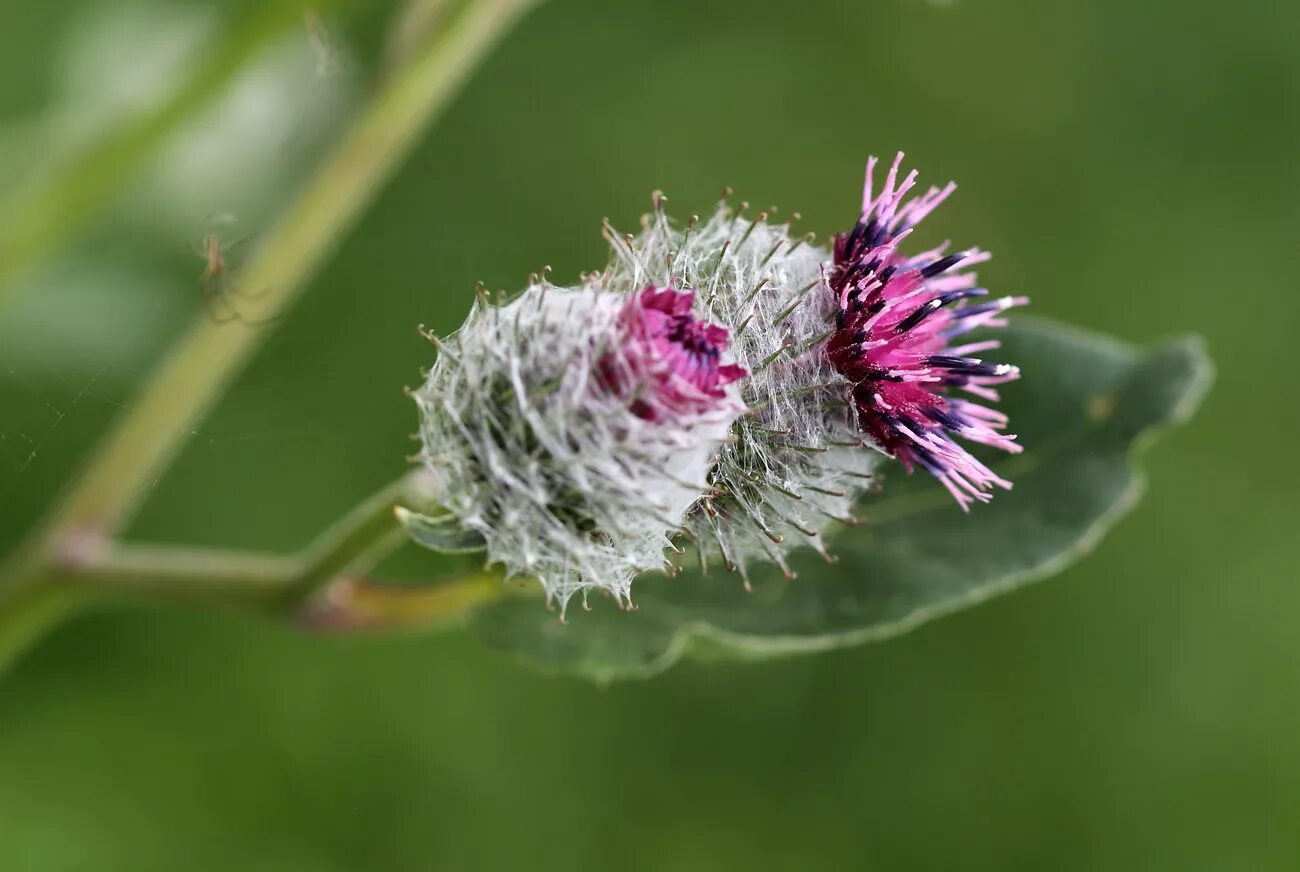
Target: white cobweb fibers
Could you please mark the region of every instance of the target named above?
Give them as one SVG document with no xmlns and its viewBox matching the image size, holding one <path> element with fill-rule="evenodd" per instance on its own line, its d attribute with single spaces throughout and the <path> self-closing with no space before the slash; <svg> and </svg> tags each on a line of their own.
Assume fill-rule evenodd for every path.
<svg viewBox="0 0 1300 872">
<path fill-rule="evenodd" d="M 627 297 L 588 286 L 574 289 L 535 284 L 507 303 L 495 306 L 481 297 L 458 332 L 438 342 L 439 354 L 423 386 L 413 394 L 420 411 L 422 450 L 418 458 L 432 474 L 435 499 L 486 541 L 488 561 L 501 564 L 509 575 L 535 576 L 562 609 L 574 593 L 600 589 L 629 604 L 631 580 L 642 571 L 669 568 L 664 556 L 687 511 L 705 490 L 711 459 L 742 407 L 734 394 L 712 411 L 651 421 L 634 414 L 632 400 L 595 382 L 619 338 L 618 319 Z"/>
<path fill-rule="evenodd" d="M 735 567 L 747 581 L 753 559 L 771 559 L 789 576 L 788 554 L 806 544 L 827 555 L 822 535 L 833 521 L 852 522 L 852 504 L 872 483 L 875 469 L 883 456 L 865 443 L 847 401 L 850 385 L 834 369 L 822 350 L 835 322 L 836 303 L 822 271 L 832 260 L 830 252 L 790 233 L 789 224 L 768 224 L 765 212 L 750 220 L 721 203 L 709 219 L 674 228 L 656 195 L 654 214 L 645 217 L 641 234 L 627 238 L 607 229 L 613 255 L 609 268 L 597 280 L 603 289 L 626 293 L 648 284 L 696 290 L 696 315 L 732 328 L 731 353 L 752 374 L 740 382 L 741 398 L 751 411 L 733 424 L 732 439 L 719 450 L 706 494 L 689 515 L 683 528 L 696 543 L 706 570 L 714 544 L 728 568 Z"/>
</svg>

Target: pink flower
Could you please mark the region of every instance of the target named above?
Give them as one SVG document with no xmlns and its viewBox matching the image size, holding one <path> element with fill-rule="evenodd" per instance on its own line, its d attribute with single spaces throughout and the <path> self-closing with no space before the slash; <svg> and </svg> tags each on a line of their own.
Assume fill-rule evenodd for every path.
<svg viewBox="0 0 1300 872">
<path fill-rule="evenodd" d="M 619 316 L 621 346 L 604 358 L 603 378 L 613 390 L 630 396 L 632 412 L 646 421 L 657 421 L 668 417 L 700 415 L 733 404 L 727 400 L 726 387 L 749 373 L 739 365 L 720 362 L 729 344 L 729 329 L 696 319 L 692 314 L 694 292 L 649 286 L 629 296 Z"/>
<path fill-rule="evenodd" d="M 936 476 L 966 511 L 973 501 L 988 502 L 992 487 L 1012 487 L 955 441 L 955 437 L 1018 454 L 1023 449 L 1006 433 L 1007 416 L 987 406 L 953 393 L 961 392 L 991 403 L 999 399 L 994 386 L 1019 378 L 1018 367 L 986 362 L 979 354 L 1000 347 L 996 339 L 951 346 L 953 340 L 973 329 L 1004 326 L 1002 311 L 1029 301 L 1024 296 L 971 304 L 970 300 L 988 295 L 964 269 L 990 257 L 975 249 L 946 254 L 947 244 L 915 255 L 904 255 L 899 248 L 913 228 L 955 189 L 955 184 L 933 189 L 903 205 L 903 199 L 915 182 L 915 170 L 898 184 L 901 152 L 892 164 L 879 196 L 873 196 L 872 173 L 877 159 L 868 160 L 861 218 L 850 233 L 836 236 L 829 284 L 838 297 L 837 330 L 828 341 L 827 354 L 838 372 L 854 384 L 852 394 L 860 426 L 883 451 L 899 460 L 909 472 L 918 465 Z"/>
</svg>

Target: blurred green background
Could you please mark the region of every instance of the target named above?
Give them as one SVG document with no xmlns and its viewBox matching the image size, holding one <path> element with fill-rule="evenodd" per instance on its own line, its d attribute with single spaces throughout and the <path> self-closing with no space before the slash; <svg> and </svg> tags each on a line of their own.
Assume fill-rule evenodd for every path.
<svg viewBox="0 0 1300 872">
<path fill-rule="evenodd" d="M 926 183 L 958 178 L 962 188 L 928 231 L 996 252 L 981 274 L 995 292 L 1033 294 L 1035 311 L 1142 343 L 1189 330 L 1206 335 L 1221 377 L 1197 419 L 1151 452 L 1147 498 L 1092 556 L 1060 577 L 877 646 L 756 666 L 683 664 L 655 681 L 600 687 L 541 676 L 461 635 L 323 641 L 257 621 L 176 612 L 86 615 L 58 631 L 0 682 L 0 870 L 673 869 L 1293 869 L 1300 850 L 1300 561 L 1296 556 L 1299 417 L 1294 362 L 1300 267 L 1300 7 L 1275 0 L 1049 3 L 1033 0 L 551 1 L 532 14 L 491 57 L 156 488 L 131 533 L 150 540 L 292 549 L 401 468 L 414 413 L 399 391 L 430 358 L 413 325 L 449 330 L 463 317 L 475 279 L 508 289 L 548 262 L 562 281 L 604 262 L 600 218 L 631 228 L 658 187 L 679 216 L 707 209 L 724 183 L 759 207 L 775 202 L 823 236 L 853 220 L 864 157 L 904 149 Z M 326 18 L 338 52 L 324 70 L 301 30 L 271 48 L 74 239 L 25 278 L 23 296 L 0 315 L 0 548 L 16 542 L 188 320 L 202 313 L 193 246 L 216 219 L 257 234 L 372 86 L 391 2 L 372 0 Z M 262 5 L 2 0 L 0 17 L 0 186 L 28 184 L 54 156 L 157 103 L 208 38 Z"/>
</svg>

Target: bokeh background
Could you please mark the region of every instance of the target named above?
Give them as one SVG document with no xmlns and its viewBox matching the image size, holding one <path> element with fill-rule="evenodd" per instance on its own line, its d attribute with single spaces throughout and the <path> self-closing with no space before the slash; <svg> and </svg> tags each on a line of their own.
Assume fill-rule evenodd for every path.
<svg viewBox="0 0 1300 872">
<path fill-rule="evenodd" d="M 876 646 L 755 666 L 686 664 L 653 681 L 601 687 L 538 674 L 462 635 L 324 640 L 252 620 L 164 611 L 90 614 L 59 630 L 0 681 L 0 870 L 729 869 L 1293 869 L 1300 850 L 1300 583 L 1295 338 L 1300 268 L 1300 6 L 1273 0 L 1043 3 L 1038 0 L 709 0 L 552 0 L 529 17 L 487 62 L 152 493 L 131 533 L 151 540 L 291 549 L 401 468 L 414 413 L 399 391 L 430 358 L 413 325 L 456 326 L 476 280 L 511 289 L 548 262 L 562 280 L 603 263 L 600 218 L 631 228 L 657 187 L 678 215 L 707 209 L 724 183 L 755 204 L 802 211 L 805 227 L 826 235 L 853 220 L 864 156 L 906 149 L 925 182 L 962 182 L 929 231 L 996 252 L 981 274 L 995 291 L 1033 294 L 1035 311 L 1142 343 L 1189 330 L 1205 334 L 1221 375 L 1199 417 L 1148 455 L 1149 494 L 1094 555 L 1057 578 Z M 193 247 L 214 222 L 256 235 L 372 87 L 391 2 L 346 4 L 326 19 L 335 49 L 325 66 L 301 31 L 268 48 L 69 244 L 25 277 L 22 298 L 0 316 L 0 548 L 33 521 L 182 327 L 202 312 Z M 62 154 L 157 104 L 207 41 L 260 2 L 2 1 L 0 17 L 0 187 L 27 185 Z"/>
</svg>

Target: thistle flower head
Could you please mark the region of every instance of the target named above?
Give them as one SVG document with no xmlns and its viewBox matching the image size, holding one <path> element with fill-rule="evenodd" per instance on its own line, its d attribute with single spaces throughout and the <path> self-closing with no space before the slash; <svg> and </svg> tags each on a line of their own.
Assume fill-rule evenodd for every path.
<svg viewBox="0 0 1300 872">
<path fill-rule="evenodd" d="M 535 576 L 562 608 L 573 594 L 599 588 L 628 603 L 632 577 L 642 571 L 665 567 L 664 550 L 704 488 L 714 453 L 743 407 L 732 384 L 744 372 L 720 359 L 727 348 L 727 331 L 699 323 L 689 313 L 690 293 L 649 288 L 630 296 L 588 286 L 569 289 L 534 284 L 510 302 L 495 306 L 480 298 L 460 331 L 439 343 L 439 355 L 423 386 L 414 394 L 421 416 L 419 460 L 431 471 L 438 501 L 486 541 L 488 559 L 512 574 Z"/>
<path fill-rule="evenodd" d="M 723 201 L 707 220 L 675 225 L 664 215 L 660 194 L 635 237 L 605 229 L 613 254 L 605 270 L 568 289 L 534 284 L 507 305 L 477 304 L 463 327 L 447 342 L 420 392 L 422 460 L 433 473 L 446 508 L 486 540 L 489 557 L 512 573 L 535 576 L 561 605 L 575 592 L 599 587 L 626 602 L 634 574 L 665 565 L 664 552 L 679 533 L 697 542 L 705 569 L 713 548 L 744 576 L 753 559 L 770 559 L 791 576 L 787 555 L 804 543 L 828 556 L 822 536 L 833 521 L 852 522 L 853 503 L 876 482 L 877 467 L 886 455 L 933 473 L 964 509 L 1009 484 L 958 444 L 957 438 L 1019 452 L 1004 416 L 981 402 L 997 401 L 996 386 L 1018 377 L 1018 369 L 976 356 L 998 347 L 997 341 L 953 342 L 973 328 L 1002 326 L 1001 313 L 1025 298 L 971 303 L 986 294 L 967 268 L 988 258 L 975 249 L 948 254 L 945 246 L 911 255 L 902 249 L 913 228 L 953 191 L 952 184 L 905 202 L 916 173 L 899 180 L 900 154 L 876 194 L 869 161 L 861 218 L 827 250 L 769 220 L 769 211 L 749 219 Z"/>
<path fill-rule="evenodd" d="M 872 482 L 872 473 L 882 455 L 864 449 L 856 419 L 845 398 L 849 385 L 820 350 L 834 325 L 835 303 L 822 272 L 831 253 L 810 243 L 808 237 L 792 236 L 788 225 L 768 223 L 768 211 L 751 218 L 723 202 L 707 220 L 692 219 L 684 226 L 673 226 L 662 210 L 662 198 L 656 195 L 654 213 L 645 217 L 641 234 L 628 238 L 606 227 L 613 255 L 607 269 L 593 280 L 603 290 L 629 295 L 646 286 L 695 288 L 693 311 L 698 319 L 731 326 L 731 353 L 750 374 L 736 384 L 749 413 L 734 422 L 729 440 L 717 451 L 707 490 L 686 519 L 683 529 L 697 544 L 706 569 L 715 549 L 726 564 L 744 574 L 754 558 L 772 560 L 789 573 L 788 553 L 804 543 L 825 552 L 821 533 L 835 520 L 851 520 L 852 503 Z"/>
<path fill-rule="evenodd" d="M 1002 433 L 1008 422 L 1002 413 L 954 393 L 960 391 L 984 401 L 997 401 L 996 385 L 1019 378 L 1017 367 L 987 362 L 981 355 L 1000 346 L 996 339 L 953 345 L 953 340 L 975 328 L 1003 326 L 1002 311 L 1028 301 L 1021 296 L 971 304 L 988 293 L 965 268 L 989 259 L 976 249 L 947 253 L 947 245 L 908 256 L 901 247 L 915 226 L 955 190 L 952 183 L 904 203 L 916 180 L 915 170 L 899 182 L 900 152 L 877 195 L 873 188 L 874 157 L 868 163 L 861 216 L 851 232 L 836 237 L 829 285 L 837 304 L 836 329 L 825 350 L 836 370 L 852 384 L 851 395 L 860 426 L 883 452 L 897 458 L 909 472 L 917 465 L 934 475 L 966 510 L 973 501 L 988 501 L 992 487 L 1012 486 L 956 442 L 955 437 L 1019 453 L 1015 437 Z"/>
</svg>

